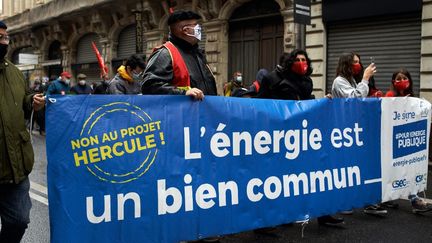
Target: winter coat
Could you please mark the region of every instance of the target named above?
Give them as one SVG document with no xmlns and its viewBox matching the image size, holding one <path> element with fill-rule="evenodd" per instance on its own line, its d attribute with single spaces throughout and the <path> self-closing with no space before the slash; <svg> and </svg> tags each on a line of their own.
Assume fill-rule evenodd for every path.
<svg viewBox="0 0 432 243">
<path fill-rule="evenodd" d="M 59 78 L 51 83 L 48 88 L 47 91 L 47 96 L 54 95 L 62 95 L 69 94 L 70 92 L 70 85 L 65 83 L 66 82 L 61 81 L 61 79 Z"/>
<path fill-rule="evenodd" d="M 71 93 L 76 94 L 91 94 L 93 92 L 92 88 L 88 85 L 87 84 L 83 85 L 78 84 L 74 86 L 70 89 Z"/>
<path fill-rule="evenodd" d="M 121 65 L 117 71 L 118 72 L 115 76 L 109 83 L 108 89 L 107 90 L 107 94 L 140 94 L 140 92 L 141 86 L 139 81 L 134 80 L 128 75 L 126 71 L 125 66 Z M 129 79 L 130 81 L 127 80 Z"/>
<path fill-rule="evenodd" d="M 0 63 L 0 184 L 11 183 L 19 183 L 25 179 L 32 169 L 34 161 L 34 155 L 32 146 L 30 140 L 30 136 L 26 128 L 24 116 L 31 112 L 31 103 L 32 97 L 30 89 L 21 71 L 10 62 L 5 60 Z"/>
<path fill-rule="evenodd" d="M 149 59 L 144 76 L 144 82 L 142 86 L 142 94 L 184 94 L 187 92 L 183 89 L 179 89 L 173 85 L 173 67 L 170 52 L 165 48 L 160 48 L 153 53 Z M 217 95 L 216 83 L 214 77 L 208 67 L 203 51 L 198 48 L 198 45 L 192 45 L 185 41 L 172 35 L 168 38 L 177 48 L 181 55 L 187 67 L 190 78 L 190 84 L 191 88 L 198 88 L 206 95 Z"/>
<path fill-rule="evenodd" d="M 312 95 L 313 87 L 313 82 L 309 76 L 301 76 L 291 72 L 287 73 L 283 72 L 282 68 L 279 65 L 276 69 L 263 77 L 259 91 L 256 97 L 259 98 L 275 99 L 290 100 L 303 100 L 314 99 L 314 96 Z"/>
</svg>

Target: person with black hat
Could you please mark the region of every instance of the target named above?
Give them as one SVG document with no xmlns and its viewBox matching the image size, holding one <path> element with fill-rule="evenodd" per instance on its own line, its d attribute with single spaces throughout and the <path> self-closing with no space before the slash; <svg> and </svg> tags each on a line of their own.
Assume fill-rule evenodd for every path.
<svg viewBox="0 0 432 243">
<path fill-rule="evenodd" d="M 194 12 L 190 11 L 175 11 L 168 19 L 168 23 L 170 31 L 169 40 L 164 44 L 156 49 L 150 57 L 148 63 L 144 76 L 144 81 L 141 90 L 143 94 L 164 94 L 187 95 L 199 100 L 203 99 L 205 95 L 217 95 L 216 83 L 213 75 L 207 64 L 203 51 L 198 47 L 198 43 L 201 39 L 201 26 L 197 23 L 201 16 Z"/>
<path fill-rule="evenodd" d="M 197 100 L 202 100 L 205 95 L 217 95 L 215 78 L 210 70 L 202 50 L 198 48 L 198 43 L 201 39 L 201 26 L 197 23 L 201 16 L 194 12 L 190 11 L 176 11 L 168 17 L 168 23 L 170 31 L 168 41 L 160 47 L 156 48 L 150 57 L 144 75 L 144 81 L 141 88 L 142 94 L 161 94 L 184 95 L 190 96 Z M 219 242 L 219 237 L 203 238 L 203 242 Z"/>
<path fill-rule="evenodd" d="M 86 79 L 87 77 L 85 74 L 81 73 L 77 75 L 78 83 L 74 86 L 70 90 L 72 94 L 92 94 L 93 91 L 91 87 L 86 83 Z"/>
<path fill-rule="evenodd" d="M 35 110 L 41 109 L 46 104 L 42 94 L 32 94 L 28 84 L 20 70 L 11 62 L 5 58 L 8 48 L 10 39 L 6 30 L 7 26 L 0 20 L 0 95 L 1 99 L 0 106 L 0 217 L 1 221 L 0 242 L 17 243 L 21 241 L 30 220 L 30 214 L 31 202 L 29 194 L 29 190 L 30 184 L 28 176 L 32 169 L 34 161 L 34 154 L 29 134 L 26 128 L 24 116 L 31 113 L 32 104 Z"/>
</svg>

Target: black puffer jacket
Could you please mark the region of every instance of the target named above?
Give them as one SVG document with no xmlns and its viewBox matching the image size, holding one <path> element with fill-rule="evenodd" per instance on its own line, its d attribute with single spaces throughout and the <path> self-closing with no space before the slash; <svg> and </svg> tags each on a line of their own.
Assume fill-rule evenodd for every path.
<svg viewBox="0 0 432 243">
<path fill-rule="evenodd" d="M 257 98 L 277 99 L 288 100 L 303 100 L 314 99 L 314 96 L 312 95 L 313 87 L 313 82 L 309 76 L 301 76 L 291 72 L 285 73 L 279 65 L 275 70 L 271 72 L 263 78 L 259 92 Z"/>
<path fill-rule="evenodd" d="M 172 85 L 173 75 L 173 68 L 170 54 L 166 48 L 160 48 L 153 53 L 150 57 L 145 71 L 143 84 L 141 90 L 143 94 L 185 94 L 185 91 L 178 88 Z M 211 72 L 208 67 L 203 51 L 198 48 L 198 45 L 192 45 L 185 41 L 172 35 L 168 38 L 178 49 L 188 69 L 190 77 L 191 87 L 200 89 L 206 95 L 217 95 L 216 82 Z"/>
</svg>

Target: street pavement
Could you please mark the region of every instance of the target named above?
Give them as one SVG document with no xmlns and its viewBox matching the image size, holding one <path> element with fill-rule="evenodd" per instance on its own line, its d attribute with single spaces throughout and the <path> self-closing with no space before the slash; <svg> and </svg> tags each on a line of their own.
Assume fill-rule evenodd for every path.
<svg viewBox="0 0 432 243">
<path fill-rule="evenodd" d="M 334 243 L 343 242 L 390 242 L 394 243 L 417 242 L 432 242 L 432 211 L 423 215 L 413 214 L 411 210 L 411 206 L 407 200 L 397 200 L 400 206 L 399 209 L 389 209 L 389 213 L 385 216 L 381 217 L 377 216 L 365 215 L 361 209 L 356 209 L 353 215 L 344 216 L 345 222 L 342 226 L 338 227 L 319 226 L 314 218 L 303 228 L 301 224 L 289 224 L 276 227 L 273 231 L 265 234 L 260 234 L 250 231 L 231 235 L 223 236 L 220 241 L 222 243 L 265 243 L 316 242 L 330 242 Z M 45 137 L 33 132 L 33 144 L 35 151 L 35 167 L 30 177 L 31 181 L 31 195 L 33 206 L 31 213 L 31 222 L 22 242 L 25 243 L 45 243 L 49 242 L 49 231 L 48 208 L 46 185 L 46 164 Z M 432 188 L 432 168 L 430 165 L 428 176 L 428 188 Z M 432 194 L 430 191 L 426 193 L 426 198 L 432 198 Z"/>
</svg>

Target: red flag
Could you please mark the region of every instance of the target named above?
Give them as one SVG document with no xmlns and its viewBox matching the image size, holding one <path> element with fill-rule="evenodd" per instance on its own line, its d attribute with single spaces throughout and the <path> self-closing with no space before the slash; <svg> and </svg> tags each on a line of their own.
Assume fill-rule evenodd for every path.
<svg viewBox="0 0 432 243">
<path fill-rule="evenodd" d="M 103 59 L 95 43 L 92 40 L 92 47 L 94 52 L 95 52 L 98 62 L 100 70 L 101 76 L 101 77 L 105 77 L 108 73 L 108 68 L 105 64 Z"/>
</svg>

